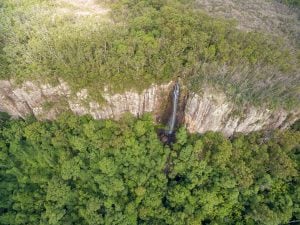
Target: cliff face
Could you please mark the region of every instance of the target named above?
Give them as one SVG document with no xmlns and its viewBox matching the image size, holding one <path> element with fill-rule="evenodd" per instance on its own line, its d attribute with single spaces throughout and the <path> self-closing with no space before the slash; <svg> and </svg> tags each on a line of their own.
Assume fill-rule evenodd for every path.
<svg viewBox="0 0 300 225">
<path fill-rule="evenodd" d="M 184 116 L 185 124 L 190 132 L 198 132 L 202 133 L 208 131 L 220 131 L 227 136 L 229 136 L 237 132 L 248 133 L 252 131 L 263 130 L 269 130 L 277 128 L 285 129 L 296 121 L 300 116 L 300 111 L 287 112 L 283 110 L 272 111 L 267 109 L 260 108 L 256 108 L 252 106 L 245 107 L 238 109 L 230 102 L 227 100 L 225 94 L 212 92 L 208 90 L 201 95 L 202 96 L 195 94 L 190 95 L 187 101 Z"/>
<path fill-rule="evenodd" d="M 140 93 L 130 91 L 120 94 L 111 94 L 104 90 L 103 93 L 104 103 L 100 104 L 98 102 L 91 100 L 86 89 L 83 89 L 75 94 L 72 94 L 68 85 L 61 80 L 58 85 L 54 86 L 47 84 L 41 84 L 37 82 L 26 82 L 19 86 L 14 85 L 11 81 L 2 80 L 0 83 L 0 111 L 4 111 L 15 117 L 24 117 L 27 115 L 32 114 L 41 119 L 53 119 L 60 113 L 64 111 L 69 110 L 78 115 L 90 114 L 94 119 L 105 119 L 110 118 L 119 119 L 125 112 L 129 112 L 136 116 L 140 115 L 147 112 L 152 112 L 159 121 L 165 109 L 169 94 L 173 86 L 172 82 L 164 85 L 154 85 Z M 285 128 L 291 124 L 300 117 L 300 111 L 288 112 L 282 110 L 273 112 L 266 109 L 255 108 L 250 106 L 239 110 L 239 114 L 236 113 L 236 107 L 226 99 L 225 95 L 211 90 L 207 90 L 201 94 L 189 93 L 189 96 L 185 98 L 185 106 L 182 113 L 184 122 L 189 131 L 202 133 L 209 130 L 222 132 L 228 136 L 236 132 L 242 132 L 246 133 L 257 130 L 264 129 Z"/>
<path fill-rule="evenodd" d="M 31 114 L 40 119 L 54 119 L 57 115 L 63 111 L 69 110 L 76 114 L 81 115 L 89 114 L 96 119 L 105 119 L 110 118 L 119 119 L 125 112 L 129 112 L 134 115 L 137 116 L 147 112 L 152 112 L 156 115 L 158 115 L 163 107 L 162 104 L 166 98 L 171 87 L 171 83 L 164 85 L 154 85 L 140 93 L 130 91 L 120 94 L 110 94 L 104 90 L 102 95 L 104 99 L 104 103 L 100 104 L 98 102 L 91 100 L 86 89 L 83 89 L 73 95 L 67 83 L 60 81 L 57 86 L 52 86 L 48 84 L 42 84 L 31 82 L 26 82 L 17 88 L 11 81 L 2 80 L 0 83 L 0 111 L 6 112 L 15 117 L 24 117 Z"/>
</svg>

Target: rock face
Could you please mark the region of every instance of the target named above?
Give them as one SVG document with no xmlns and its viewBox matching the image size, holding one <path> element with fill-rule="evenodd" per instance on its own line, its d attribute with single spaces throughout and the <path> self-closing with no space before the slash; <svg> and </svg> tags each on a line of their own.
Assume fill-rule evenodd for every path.
<svg viewBox="0 0 300 225">
<path fill-rule="evenodd" d="M 163 106 L 162 104 L 168 95 L 168 92 L 171 86 L 171 83 L 164 85 L 153 85 L 149 88 L 140 93 L 132 91 L 127 91 L 121 94 L 110 94 L 104 91 L 102 95 L 105 100 L 105 103 L 101 105 L 97 102 L 93 101 L 88 101 L 88 94 L 86 89 L 80 90 L 82 91 L 76 93 L 76 98 L 68 98 L 68 104 L 71 111 L 79 115 L 90 114 L 93 118 L 98 119 L 106 119 L 108 118 L 119 119 L 124 113 L 129 112 L 135 116 L 139 116 L 147 112 L 152 112 L 156 115 L 159 115 Z"/>
<path fill-rule="evenodd" d="M 58 114 L 64 111 L 69 110 L 76 114 L 81 115 L 88 114 L 97 119 L 105 119 L 109 118 L 118 119 L 127 111 L 136 116 L 138 116 L 150 111 L 159 119 L 164 110 L 169 94 L 173 87 L 173 83 L 162 85 L 153 85 L 147 89 L 140 93 L 132 91 L 127 91 L 121 94 L 112 94 L 104 90 L 103 93 L 104 103 L 101 104 L 90 99 L 87 89 L 83 89 L 73 95 L 68 85 L 64 81 L 60 81 L 58 85 L 54 86 L 47 84 L 43 84 L 36 82 L 25 82 L 20 86 L 16 86 L 12 81 L 0 80 L 0 110 L 8 113 L 14 117 L 23 117 L 32 114 L 39 119 L 55 119 Z M 229 136 L 236 132 L 248 133 L 249 132 L 263 129 L 286 128 L 300 117 L 300 111 L 287 112 L 283 110 L 273 112 L 269 110 L 260 108 L 255 108 L 251 106 L 240 109 L 238 115 L 236 112 L 236 107 L 226 99 L 224 94 L 209 89 L 204 91 L 202 95 L 190 93 L 186 100 L 183 115 L 183 121 L 190 132 L 194 132 L 219 131 Z"/>
<path fill-rule="evenodd" d="M 58 112 L 59 112 L 59 108 L 53 107 L 47 107 L 47 104 L 54 103 L 59 103 L 64 98 L 68 98 L 71 93 L 69 88 L 67 84 L 61 81 L 60 84 L 54 87 L 48 84 L 44 85 L 43 84 L 39 85 L 32 82 L 27 82 L 23 83 L 21 87 L 17 87 L 13 82 L 5 80 L 0 80 L 0 110 L 6 112 L 14 117 L 24 117 L 30 114 L 34 114 L 37 118 L 46 119 L 54 119 Z"/>
<path fill-rule="evenodd" d="M 80 115 L 90 114 L 94 119 L 105 119 L 110 118 L 119 119 L 126 111 L 136 116 L 140 115 L 147 112 L 152 112 L 155 114 L 159 114 L 163 101 L 168 94 L 168 92 L 171 87 L 171 83 L 164 85 L 154 85 L 140 93 L 130 91 L 120 94 L 110 94 L 103 90 L 103 96 L 105 103 L 101 104 L 90 99 L 87 90 L 83 89 L 72 95 L 70 88 L 64 81 L 60 81 L 57 86 L 52 86 L 48 84 L 40 84 L 36 82 L 24 82 L 20 87 L 16 87 L 12 81 L 2 80 L 0 83 L 0 110 L 8 113 L 14 117 L 25 117 L 30 114 L 32 114 L 39 119 L 54 119 L 60 112 L 70 110 L 74 113 Z"/>
<path fill-rule="evenodd" d="M 202 133 L 208 131 L 219 131 L 228 136 L 238 132 L 247 133 L 259 130 L 270 130 L 276 128 L 285 129 L 296 121 L 300 116 L 300 111 L 295 111 L 289 112 L 282 110 L 273 111 L 261 108 L 256 108 L 252 106 L 245 107 L 238 109 L 232 103 L 227 100 L 225 95 L 221 93 L 218 93 L 208 90 L 201 95 L 191 94 L 188 98 L 185 109 L 185 124 L 190 132 L 198 132 Z"/>
</svg>

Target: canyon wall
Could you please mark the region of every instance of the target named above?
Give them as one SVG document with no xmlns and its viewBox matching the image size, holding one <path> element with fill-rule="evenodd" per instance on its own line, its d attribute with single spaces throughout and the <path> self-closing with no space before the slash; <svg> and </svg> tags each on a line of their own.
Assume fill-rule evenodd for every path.
<svg viewBox="0 0 300 225">
<path fill-rule="evenodd" d="M 60 113 L 68 110 L 78 115 L 83 115 L 88 114 L 97 119 L 105 119 L 110 118 L 119 119 L 125 112 L 129 112 L 134 115 L 138 116 L 147 112 L 152 112 L 158 115 L 165 97 L 168 96 L 168 92 L 171 87 L 171 83 L 163 85 L 153 85 L 147 89 L 140 93 L 132 91 L 127 91 L 121 94 L 111 94 L 103 89 L 102 94 L 104 101 L 100 103 L 91 99 L 87 89 L 83 89 L 73 94 L 67 83 L 61 80 L 60 80 L 58 85 L 54 86 L 47 84 L 40 84 L 36 82 L 25 82 L 20 86 L 15 85 L 13 82 L 5 80 L 0 81 L 0 111 L 6 112 L 14 117 L 20 117 L 24 118 L 28 115 L 32 114 L 39 119 L 53 119 Z"/>
<path fill-rule="evenodd" d="M 162 85 L 153 85 L 140 93 L 133 91 L 127 91 L 121 94 L 113 94 L 103 90 L 102 95 L 104 100 L 100 103 L 91 99 L 87 90 L 83 89 L 73 94 L 67 83 L 61 80 L 57 85 L 44 84 L 37 82 L 25 82 L 21 85 L 15 85 L 13 81 L 0 80 L 0 110 L 8 113 L 14 117 L 25 117 L 32 114 L 39 119 L 54 119 L 60 113 L 68 110 L 78 115 L 88 114 L 97 119 L 105 119 L 109 118 L 118 119 L 127 111 L 136 116 L 138 116 L 151 111 L 159 121 L 166 108 L 168 98 L 173 86 L 172 82 Z M 194 132 L 219 131 L 229 136 L 236 132 L 248 133 L 249 132 L 263 129 L 286 128 L 300 117 L 300 111 L 287 112 L 283 110 L 271 111 L 267 109 L 257 108 L 250 106 L 239 109 L 230 102 L 223 93 L 208 89 L 201 94 L 190 93 L 184 98 L 185 100 L 182 115 L 184 124 L 190 132 Z"/>
<path fill-rule="evenodd" d="M 263 108 L 258 108 L 251 106 L 246 106 L 239 108 L 229 101 L 224 94 L 209 90 L 207 90 L 200 95 L 196 94 L 191 94 L 187 100 L 184 114 L 185 116 L 185 124 L 189 131 L 202 133 L 208 131 L 220 131 L 228 137 L 237 132 L 248 133 L 252 131 L 263 130 L 269 130 L 277 128 L 285 129 L 294 123 L 298 119 L 300 118 L 300 111 L 294 111 L 288 112 L 284 110 L 279 110 L 273 111 Z"/>
</svg>

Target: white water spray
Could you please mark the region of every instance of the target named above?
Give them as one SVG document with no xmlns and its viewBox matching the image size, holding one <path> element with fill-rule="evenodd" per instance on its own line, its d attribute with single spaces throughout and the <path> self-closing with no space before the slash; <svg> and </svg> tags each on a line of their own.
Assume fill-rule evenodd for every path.
<svg viewBox="0 0 300 225">
<path fill-rule="evenodd" d="M 175 83 L 173 93 L 172 95 L 173 99 L 173 105 L 171 117 L 170 117 L 168 125 L 169 128 L 167 132 L 170 136 L 174 131 L 174 129 L 176 122 L 176 118 L 178 103 L 179 99 L 180 89 L 178 82 Z"/>
</svg>

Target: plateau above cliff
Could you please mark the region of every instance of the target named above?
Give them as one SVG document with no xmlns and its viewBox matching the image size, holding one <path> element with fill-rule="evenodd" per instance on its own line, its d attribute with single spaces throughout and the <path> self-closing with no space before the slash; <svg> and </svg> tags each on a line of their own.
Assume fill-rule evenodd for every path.
<svg viewBox="0 0 300 225">
<path fill-rule="evenodd" d="M 5 0 L 0 3 L 0 77 L 4 80 L 15 80 L 21 82 L 40 80 L 46 83 L 61 79 L 67 82 L 70 88 L 77 90 L 87 89 L 91 95 L 102 95 L 98 92 L 106 87 L 116 93 L 132 90 L 142 91 L 152 84 L 164 84 L 179 77 L 191 91 L 198 93 L 209 84 L 223 91 L 231 102 L 240 102 L 258 106 L 291 109 L 297 109 L 300 105 L 300 93 L 299 50 L 298 46 L 287 43 L 291 38 L 282 40 L 281 35 L 263 32 L 264 28 L 245 31 L 230 20 L 211 17 L 203 11 L 211 6 L 199 4 L 206 1 L 131 1 L 62 0 L 52 1 L 29 0 L 27 1 Z M 239 1 L 230 1 L 247 12 L 248 5 Z M 293 37 L 298 35 L 297 30 L 300 24 L 295 16 L 293 16 L 295 31 Z M 267 22 L 267 26 L 274 27 L 277 23 Z M 277 7 L 281 6 L 287 11 L 286 6 L 275 2 Z"/>
</svg>

